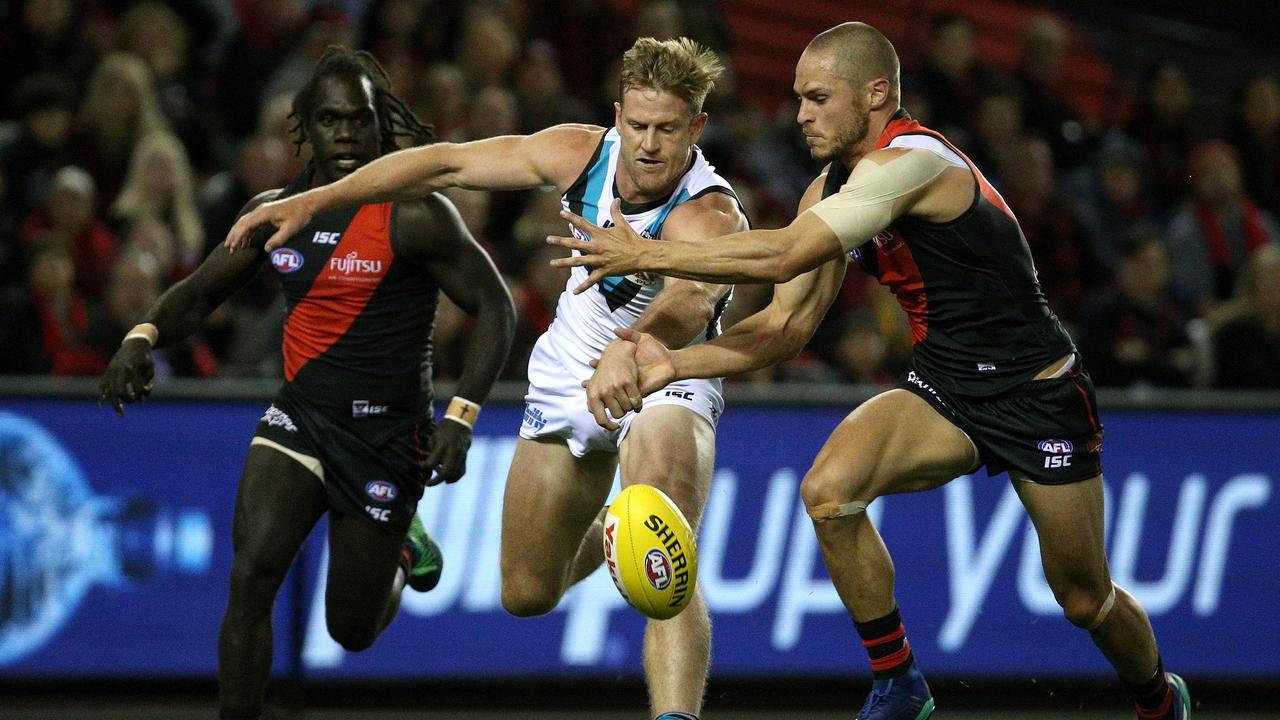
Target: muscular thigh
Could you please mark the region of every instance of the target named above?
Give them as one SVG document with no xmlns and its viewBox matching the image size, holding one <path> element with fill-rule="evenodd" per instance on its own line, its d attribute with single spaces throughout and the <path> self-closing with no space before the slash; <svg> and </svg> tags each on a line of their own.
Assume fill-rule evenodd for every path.
<svg viewBox="0 0 1280 720">
<path fill-rule="evenodd" d="M 974 468 L 977 462 L 977 452 L 967 435 L 916 395 L 901 389 L 893 389 L 872 398 L 858 407 L 840 423 L 824 445 L 815 461 L 811 474 L 824 478 L 836 478 L 853 492 L 850 499 L 869 501 L 883 495 L 924 490 L 939 486 Z"/>
<path fill-rule="evenodd" d="M 331 513 L 329 520 L 329 565 L 326 589 L 326 601 L 330 616 L 340 615 L 348 619 L 360 618 L 372 624 L 382 617 L 398 565 L 404 540 L 404 531 L 376 525 L 371 519 L 361 516 Z"/>
<path fill-rule="evenodd" d="M 563 441 L 554 439 L 536 440 L 521 438 L 518 444 L 507 478 L 502 514 L 501 563 L 504 576 L 519 574 L 560 577 L 566 572 L 590 523 L 599 513 L 611 487 L 617 461 L 614 454 L 593 452 L 576 459 Z"/>
<path fill-rule="evenodd" d="M 1016 472 L 1010 472 L 1015 487 L 1037 531 L 1046 578 L 1054 589 L 1069 585 L 1100 588 L 1109 584 L 1109 577 L 1104 542 L 1103 488 L 1101 476 L 1074 483 L 1053 485 L 1033 483 Z"/>
<path fill-rule="evenodd" d="M 640 482 L 659 488 L 674 500 L 696 530 L 706 503 L 714 470 L 715 448 L 715 432 L 708 420 L 692 410 L 676 405 L 660 405 L 646 408 L 635 416 L 620 447 L 623 487 Z"/>
<path fill-rule="evenodd" d="M 296 552 L 327 507 L 326 495 L 319 478 L 297 460 L 271 447 L 256 444 L 250 446 L 237 494 L 233 520 L 233 545 L 238 562 L 248 562 L 256 567 L 284 575 Z"/>
</svg>

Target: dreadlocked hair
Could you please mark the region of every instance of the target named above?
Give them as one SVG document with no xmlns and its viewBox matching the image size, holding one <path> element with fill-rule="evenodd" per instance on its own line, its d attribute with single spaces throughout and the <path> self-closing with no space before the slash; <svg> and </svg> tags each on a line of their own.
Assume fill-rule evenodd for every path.
<svg viewBox="0 0 1280 720">
<path fill-rule="evenodd" d="M 306 127 L 311 118 L 317 88 L 321 79 L 333 75 L 350 74 L 369 78 L 374 88 L 374 104 L 380 131 L 380 148 L 382 155 L 401 149 L 400 138 L 407 138 L 411 147 L 430 143 L 433 138 L 433 125 L 419 120 L 408 106 L 391 92 L 391 84 L 388 75 L 371 53 L 361 50 L 355 51 L 339 45 L 330 45 L 318 61 L 310 78 L 294 97 L 289 117 L 296 120 L 290 132 L 294 134 L 295 154 L 300 153 L 302 145 L 307 142 Z"/>
</svg>

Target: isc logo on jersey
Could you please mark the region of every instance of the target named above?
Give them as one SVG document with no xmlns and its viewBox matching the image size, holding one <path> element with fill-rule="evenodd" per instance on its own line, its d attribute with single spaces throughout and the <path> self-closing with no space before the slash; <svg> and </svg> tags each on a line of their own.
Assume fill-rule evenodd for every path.
<svg viewBox="0 0 1280 720">
<path fill-rule="evenodd" d="M 661 491 L 649 485 L 633 485 L 623 490 L 610 506 L 606 514 L 603 541 L 606 566 L 615 585 L 628 603 L 647 616 L 657 619 L 669 619 L 683 610 L 690 602 L 696 582 L 697 552 L 692 530 L 679 508 Z"/>
<path fill-rule="evenodd" d="M 272 251 L 271 256 L 271 261 L 273 266 L 278 272 L 285 273 L 291 273 L 299 269 L 303 266 L 304 260 L 302 254 L 295 250 L 281 247 Z"/>
</svg>

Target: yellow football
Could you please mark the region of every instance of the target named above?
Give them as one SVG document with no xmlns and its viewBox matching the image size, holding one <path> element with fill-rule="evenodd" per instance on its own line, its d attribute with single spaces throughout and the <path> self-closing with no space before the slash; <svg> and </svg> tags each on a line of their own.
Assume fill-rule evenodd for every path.
<svg viewBox="0 0 1280 720">
<path fill-rule="evenodd" d="M 691 527 L 678 506 L 664 493 L 650 485 L 636 484 L 625 488 L 607 509 L 603 537 L 605 561 L 614 584 L 628 603 L 647 616 L 656 619 L 669 619 L 681 612 L 692 598 L 696 582 L 697 550 Z"/>
</svg>

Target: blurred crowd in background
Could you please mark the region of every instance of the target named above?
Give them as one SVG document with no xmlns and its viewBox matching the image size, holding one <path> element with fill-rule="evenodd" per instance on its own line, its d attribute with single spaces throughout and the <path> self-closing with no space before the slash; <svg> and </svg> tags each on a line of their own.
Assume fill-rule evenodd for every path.
<svg viewBox="0 0 1280 720">
<path fill-rule="evenodd" d="M 730 33 L 714 0 L 568 0 L 554 4 L 527 0 L 213 0 L 178 2 L 111 0 L 22 0 L 9 3 L 0 41 L 0 373 L 98 375 L 126 332 L 168 286 L 184 277 L 221 241 L 241 206 L 260 191 L 283 186 L 303 168 L 289 105 L 327 45 L 341 44 L 370 50 L 388 71 L 394 90 L 443 141 L 458 142 L 537 130 L 562 121 L 612 125 L 619 55 L 638 37 L 693 37 L 722 53 L 728 71 L 705 105 L 712 118 L 700 143 L 710 161 L 733 183 L 755 227 L 779 227 L 793 218 L 800 194 L 817 172 L 794 122 L 794 107 L 760 108 L 737 94 Z M 972 21 L 958 13 L 930 18 L 928 47 L 903 56 L 903 105 L 923 123 L 947 134 L 997 186 L 1020 220 L 1050 304 L 1072 333 L 1099 386 L 1280 388 L 1280 77 L 1260 72 L 1229 78 L 1230 101 L 1206 115 L 1180 61 L 1160 58 L 1133 72 L 1133 107 L 1124 119 L 1105 123 L 1083 115 L 1060 93 L 1059 65 L 1070 28 L 1058 15 L 1036 15 L 1021 32 L 1017 68 L 998 71 L 976 59 Z M 555 192 L 444 191 L 509 280 L 519 313 L 518 341 L 504 374 L 523 380 L 529 349 L 551 320 L 568 272 L 546 262 L 561 252 L 542 241 L 564 229 Z M 890 384 L 910 359 L 909 329 L 892 296 L 854 268 L 825 322 L 804 354 L 735 382 L 824 381 Z M 284 308 L 275 280 L 266 269 L 188 341 L 157 354 L 160 376 L 278 377 Z M 437 377 L 457 377 L 468 317 L 444 301 L 434 334 Z M 768 303 L 770 286 L 739 286 L 725 322 L 740 320 Z"/>
</svg>

